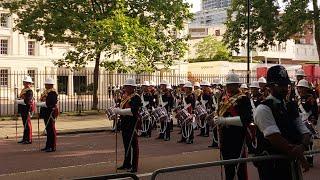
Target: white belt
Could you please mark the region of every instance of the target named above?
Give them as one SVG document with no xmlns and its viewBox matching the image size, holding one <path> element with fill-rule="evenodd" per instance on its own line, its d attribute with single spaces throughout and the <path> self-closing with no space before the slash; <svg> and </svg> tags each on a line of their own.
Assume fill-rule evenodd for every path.
<svg viewBox="0 0 320 180">
<path fill-rule="evenodd" d="M 46 102 L 38 102 L 35 104 L 39 107 L 47 107 L 46 104 Z"/>
<path fill-rule="evenodd" d="M 16 103 L 22 105 L 26 105 L 23 99 L 19 100 L 16 100 Z"/>
</svg>

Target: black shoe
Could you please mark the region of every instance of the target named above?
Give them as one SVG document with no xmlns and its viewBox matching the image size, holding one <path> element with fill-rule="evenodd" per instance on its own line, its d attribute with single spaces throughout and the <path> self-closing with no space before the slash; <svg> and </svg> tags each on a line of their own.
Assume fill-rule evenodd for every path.
<svg viewBox="0 0 320 180">
<path fill-rule="evenodd" d="M 170 141 L 170 138 L 165 138 L 164 141 Z"/>
<path fill-rule="evenodd" d="M 193 144 L 193 140 L 190 140 L 185 143 L 187 144 Z"/>
<path fill-rule="evenodd" d="M 47 152 L 55 152 L 57 150 L 54 148 L 48 148 L 44 151 Z"/>
<path fill-rule="evenodd" d="M 132 168 L 129 166 L 121 166 L 116 169 L 118 170 L 127 170 Z"/>
<path fill-rule="evenodd" d="M 314 166 L 313 160 L 313 157 L 307 156 L 306 158 L 311 168 L 312 167 Z"/>
<path fill-rule="evenodd" d="M 22 144 L 32 144 L 32 142 L 30 141 L 26 141 L 22 142 Z"/>
<path fill-rule="evenodd" d="M 42 148 L 41 151 L 45 151 L 49 148 L 46 147 L 44 148 Z"/>
<path fill-rule="evenodd" d="M 212 148 L 218 148 L 218 146 L 216 145 L 210 145 L 207 147 Z"/>
<path fill-rule="evenodd" d="M 178 143 L 184 143 L 186 141 L 182 139 L 178 141 L 176 142 Z"/>
<path fill-rule="evenodd" d="M 135 173 L 137 172 L 137 169 L 133 168 L 130 169 L 126 172 Z"/>
<path fill-rule="evenodd" d="M 159 135 L 156 139 L 164 139 L 163 136 Z"/>
<path fill-rule="evenodd" d="M 24 140 L 22 140 L 20 141 L 16 142 L 20 144 L 24 143 Z"/>
</svg>

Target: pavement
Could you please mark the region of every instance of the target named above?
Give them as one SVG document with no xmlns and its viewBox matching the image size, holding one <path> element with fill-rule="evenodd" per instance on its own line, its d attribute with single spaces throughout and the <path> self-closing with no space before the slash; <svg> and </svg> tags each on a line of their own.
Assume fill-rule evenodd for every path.
<svg viewBox="0 0 320 180">
<path fill-rule="evenodd" d="M 60 115 L 56 121 L 56 127 L 58 135 L 65 134 L 77 133 L 94 132 L 99 132 L 109 130 L 112 128 L 112 123 L 114 122 L 108 120 L 104 114 L 84 115 Z M 0 120 L 0 139 L 11 139 L 16 137 L 16 133 L 18 138 L 22 137 L 23 133 L 23 125 L 21 117 L 19 117 L 18 120 L 10 119 Z M 36 138 L 38 134 L 38 119 L 32 119 L 33 138 Z M 45 130 L 44 132 L 45 126 L 43 119 L 39 119 L 39 134 L 44 136 Z"/>
</svg>

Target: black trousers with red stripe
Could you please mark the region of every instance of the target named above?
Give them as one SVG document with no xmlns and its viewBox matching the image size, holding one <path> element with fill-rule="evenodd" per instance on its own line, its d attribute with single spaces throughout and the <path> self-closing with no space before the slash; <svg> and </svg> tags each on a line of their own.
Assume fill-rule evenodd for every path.
<svg viewBox="0 0 320 180">
<path fill-rule="evenodd" d="M 32 129 L 31 118 L 29 114 L 29 112 L 21 112 L 21 115 L 24 129 L 23 134 L 23 141 L 27 141 L 32 142 Z"/>
<path fill-rule="evenodd" d="M 137 170 L 138 168 L 139 150 L 138 140 L 138 136 L 136 132 L 130 129 L 124 129 L 126 130 L 122 130 L 122 134 L 123 142 L 125 150 L 125 156 L 123 164 L 124 167 L 132 167 L 132 168 Z M 130 143 L 131 137 L 132 139 L 131 145 Z M 132 133 L 134 133 L 133 136 L 132 138 Z"/>
<path fill-rule="evenodd" d="M 56 132 L 55 123 L 54 119 L 47 117 L 45 119 L 44 117 L 44 122 L 46 126 L 47 138 L 46 144 L 45 148 L 49 148 L 56 149 Z"/>
</svg>

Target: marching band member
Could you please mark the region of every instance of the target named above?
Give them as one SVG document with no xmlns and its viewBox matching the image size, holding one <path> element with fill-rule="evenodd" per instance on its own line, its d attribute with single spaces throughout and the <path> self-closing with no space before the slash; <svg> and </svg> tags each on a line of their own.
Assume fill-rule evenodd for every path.
<svg viewBox="0 0 320 180">
<path fill-rule="evenodd" d="M 32 130 L 31 117 L 31 113 L 33 113 L 35 109 L 34 103 L 34 99 L 33 92 L 31 88 L 31 84 L 33 83 L 32 78 L 29 76 L 25 76 L 23 80 L 23 84 L 24 88 L 22 89 L 20 94 L 19 97 L 20 99 L 16 101 L 18 105 L 18 113 L 20 113 L 22 120 L 24 129 L 23 133 L 23 137 L 21 141 L 17 142 L 19 143 L 24 144 L 31 144 L 32 142 Z"/>
<path fill-rule="evenodd" d="M 153 109 L 157 107 L 158 105 L 158 93 L 156 88 L 156 84 L 155 82 L 151 80 L 149 84 L 149 91 L 152 97 L 152 99 L 150 103 L 151 109 Z M 152 126 L 153 129 L 157 129 L 157 125 L 155 120 L 154 119 Z"/>
<path fill-rule="evenodd" d="M 241 83 L 240 90 L 243 94 L 245 94 L 249 97 L 250 97 L 248 85 L 247 87 L 247 84 L 243 83 L 242 85 Z"/>
<path fill-rule="evenodd" d="M 254 109 L 255 110 L 258 105 L 263 101 L 263 99 L 262 95 L 259 90 L 260 88 L 259 83 L 257 81 L 253 81 L 250 86 L 250 93 L 251 105 L 252 109 Z"/>
<path fill-rule="evenodd" d="M 186 96 L 183 100 L 185 106 L 184 106 L 190 114 L 192 114 L 196 104 L 196 98 L 193 92 L 193 86 L 191 82 L 187 81 L 183 87 L 184 87 L 185 95 Z M 187 123 L 181 124 L 182 132 L 182 136 L 180 141 L 177 142 L 179 143 L 185 142 L 188 144 L 192 144 L 194 139 L 194 133 L 193 126 L 192 122 L 188 124 L 185 124 Z M 189 107 L 186 107 L 187 106 Z"/>
<path fill-rule="evenodd" d="M 156 139 L 164 139 L 165 141 L 169 141 L 170 139 L 170 135 L 171 125 L 170 120 L 171 122 L 170 114 L 173 107 L 174 98 L 173 98 L 172 94 L 168 91 L 167 87 L 169 84 L 166 80 L 162 80 L 160 83 L 160 88 L 159 101 L 158 99 L 159 105 L 160 107 L 164 107 L 166 110 L 168 115 L 168 119 L 160 122 L 160 133 L 158 138 Z"/>
<path fill-rule="evenodd" d="M 298 69 L 295 73 L 296 78 L 295 85 L 295 97 L 298 98 L 299 98 L 300 95 L 299 94 L 297 87 L 296 87 L 300 80 L 304 79 L 305 75 L 304 70 L 302 69 Z"/>
<path fill-rule="evenodd" d="M 223 160 L 231 159 L 244 158 L 247 156 L 245 143 L 246 129 L 252 121 L 252 112 L 250 103 L 250 99 L 245 95 L 240 92 L 239 88 L 241 83 L 238 75 L 234 73 L 229 73 L 226 77 L 226 95 L 222 99 L 222 101 L 217 112 L 217 116 L 214 117 L 214 124 L 218 125 L 219 140 L 220 146 L 220 150 Z M 244 180 L 248 179 L 246 163 L 234 165 L 225 165 L 225 170 L 226 180 L 233 180 L 237 176 L 239 180 Z"/>
<path fill-rule="evenodd" d="M 258 138 L 257 155 L 265 155 L 267 154 L 274 155 L 284 154 L 297 159 L 301 162 L 301 164 L 306 171 L 310 168 L 303 154 L 310 142 L 310 136 L 309 131 L 302 122 L 299 115 L 297 104 L 291 101 L 285 101 L 288 91 L 288 85 L 291 83 L 286 70 L 283 66 L 277 65 L 270 68 L 267 73 L 267 83 L 270 90 L 270 94 L 265 101 L 262 102 L 257 108 L 254 114 L 254 123 L 258 126 L 257 137 Z M 258 169 L 260 180 L 280 179 L 283 180 L 290 180 L 294 177 L 299 177 L 296 173 L 300 172 L 300 166 L 298 165 L 296 160 L 282 160 L 263 161 L 255 163 L 255 164 Z M 292 171 L 293 166 L 297 168 Z"/>
<path fill-rule="evenodd" d="M 147 108 L 150 113 L 152 111 L 152 107 L 153 99 L 151 92 L 150 94 L 150 90 L 149 85 L 150 87 L 149 81 L 144 81 L 142 85 L 142 89 L 141 98 L 143 104 L 143 108 Z M 143 120 L 142 122 L 142 126 L 144 126 L 148 129 L 145 129 L 146 132 L 142 132 L 141 136 L 144 137 L 151 137 L 152 127 L 153 126 L 151 118 L 147 120 Z"/>
<path fill-rule="evenodd" d="M 212 85 L 213 101 L 213 108 L 215 112 L 218 108 L 218 105 L 224 93 L 222 86 L 222 83 L 220 79 L 219 78 L 215 78 L 213 81 Z M 213 133 L 212 142 L 208 147 L 213 148 L 218 148 L 218 143 L 217 138 L 218 136 L 217 127 L 213 127 L 212 129 Z"/>
<path fill-rule="evenodd" d="M 195 82 L 194 85 L 194 93 L 196 97 L 196 99 L 198 99 L 202 92 L 201 87 L 199 82 Z"/>
<path fill-rule="evenodd" d="M 57 118 L 59 110 L 58 109 L 57 105 L 58 99 L 58 95 L 57 91 L 53 88 L 54 84 L 55 84 L 53 79 L 48 77 L 45 81 L 45 90 L 42 94 L 41 93 L 40 102 L 36 105 L 40 107 L 40 118 L 44 118 L 45 127 L 47 134 L 47 138 L 46 145 L 41 151 L 49 152 L 53 152 L 56 151 L 56 136 L 55 119 Z"/>
<path fill-rule="evenodd" d="M 297 89 L 299 94 L 298 104 L 300 115 L 301 118 L 303 122 L 309 130 L 311 132 L 312 136 L 316 136 L 317 134 L 315 127 L 317 125 L 318 115 L 318 108 L 317 104 L 316 99 L 313 95 L 309 93 L 310 89 L 309 83 L 306 79 L 301 79 L 297 85 Z M 310 165 L 313 166 L 313 155 L 308 155 L 306 157 Z M 311 140 L 310 145 L 309 145 L 307 150 L 312 150 L 313 146 L 313 138 L 311 138 Z"/>
<path fill-rule="evenodd" d="M 117 169 L 121 170 L 130 169 L 129 171 L 133 173 L 137 172 L 138 168 L 139 150 L 138 140 L 137 133 L 137 127 L 138 121 L 139 111 L 142 106 L 141 99 L 139 95 L 135 93 L 136 83 L 134 79 L 129 78 L 125 82 L 124 87 L 124 93 L 121 101 L 120 108 L 115 108 L 114 111 L 115 113 L 120 115 L 121 122 L 122 122 L 121 126 L 123 142 L 125 150 L 125 154 L 124 161 L 122 166 Z"/>
<path fill-rule="evenodd" d="M 263 99 L 264 99 L 269 96 L 269 91 L 266 85 L 267 83 L 266 79 L 264 77 L 260 77 L 258 80 L 259 85 L 260 89 L 260 93 L 262 94 Z"/>
<path fill-rule="evenodd" d="M 201 95 L 199 96 L 198 100 L 201 104 L 205 106 L 206 109 L 208 114 L 212 113 L 214 111 L 213 100 L 213 95 L 212 91 L 210 87 L 210 83 L 207 81 L 202 81 L 200 85 L 201 85 L 202 91 Z M 206 125 L 200 129 L 200 134 L 197 136 L 209 137 L 209 129 L 210 131 L 209 125 L 206 121 L 205 119 L 201 119 L 201 124 Z"/>
</svg>

